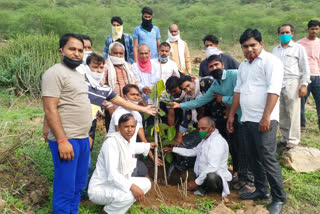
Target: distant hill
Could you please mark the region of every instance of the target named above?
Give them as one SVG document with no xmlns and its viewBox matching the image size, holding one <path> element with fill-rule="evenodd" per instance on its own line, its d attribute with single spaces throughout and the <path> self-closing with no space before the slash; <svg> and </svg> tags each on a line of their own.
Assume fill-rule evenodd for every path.
<svg viewBox="0 0 320 214">
<path fill-rule="evenodd" d="M 93 39 L 95 48 L 102 51 L 105 38 L 111 31 L 110 18 L 115 15 L 123 17 L 124 23 L 124 32 L 132 34 L 134 27 L 138 26 L 141 22 L 141 16 L 140 11 L 143 6 L 148 6 L 154 9 L 153 24 L 159 27 L 162 35 L 161 41 L 167 40 L 167 29 L 170 24 L 175 23 L 179 25 L 183 38 L 189 42 L 194 48 L 202 48 L 202 39 L 206 34 L 211 33 L 216 35 L 221 39 L 224 44 L 231 44 L 238 43 L 240 34 L 247 28 L 257 28 L 262 32 L 265 42 L 274 44 L 273 43 L 278 41 L 276 29 L 279 25 L 285 23 L 290 23 L 294 25 L 296 29 L 296 39 L 305 36 L 306 23 L 311 19 L 320 19 L 319 15 L 320 5 L 318 0 L 148 0 L 144 1 L 140 0 L 118 1 L 110 0 L 0 0 L 0 39 L 9 39 L 20 33 L 37 33 L 46 34 L 50 32 L 54 32 L 59 35 L 68 32 L 72 32 L 90 35 Z"/>
</svg>

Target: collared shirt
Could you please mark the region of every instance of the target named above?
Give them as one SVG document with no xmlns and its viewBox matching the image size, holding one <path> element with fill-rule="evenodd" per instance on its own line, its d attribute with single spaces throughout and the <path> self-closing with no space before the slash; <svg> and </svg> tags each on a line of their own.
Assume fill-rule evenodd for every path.
<svg viewBox="0 0 320 214">
<path fill-rule="evenodd" d="M 232 175 L 228 170 L 228 165 L 227 165 L 229 150 L 228 144 L 224 138 L 220 135 L 218 129 L 215 129 L 207 139 L 203 139 L 198 146 L 191 149 L 182 148 L 178 147 L 173 147 L 173 152 L 183 156 L 191 157 L 196 155 L 196 159 L 194 167 L 194 171 L 197 177 L 195 181 L 197 185 L 202 185 L 208 173 L 214 172 L 220 175 L 222 179 L 229 181 L 232 179 Z"/>
<path fill-rule="evenodd" d="M 157 73 L 161 73 L 161 78 L 164 82 L 164 84 L 165 84 L 168 78 L 172 76 L 175 76 L 180 77 L 180 74 L 178 70 L 177 64 L 173 61 L 169 59 L 166 63 L 163 64 L 159 62 L 159 61 L 158 57 L 157 59 L 152 59 L 151 62 L 154 66 L 153 68 L 155 69 Z"/>
<path fill-rule="evenodd" d="M 151 59 L 158 58 L 158 54 L 157 39 L 158 41 L 161 37 L 159 28 L 157 26 L 153 26 L 152 30 L 149 32 L 143 29 L 141 25 L 135 28 L 133 32 L 133 37 L 134 39 L 138 39 L 138 45 L 145 44 L 149 47 L 151 56 Z"/>
<path fill-rule="evenodd" d="M 184 52 L 185 64 L 185 68 L 181 68 L 180 61 L 179 51 L 178 46 L 178 41 L 174 42 L 170 42 L 170 47 L 171 45 L 172 50 L 170 53 L 170 59 L 174 61 L 177 65 L 180 72 L 185 73 L 187 70 L 187 73 L 191 73 L 192 71 L 190 55 L 187 43 L 184 40 L 184 48 L 185 46 Z"/>
<path fill-rule="evenodd" d="M 283 65 L 279 58 L 268 52 L 262 50 L 259 56 L 250 64 L 248 59 L 242 62 L 238 70 L 237 83 L 234 92 L 240 93 L 240 105 L 242 112 L 241 121 L 244 122 L 248 121 L 251 122 L 258 122 L 261 120 L 267 102 L 267 98 L 268 94 L 275 94 L 279 96 L 281 91 L 282 86 L 283 74 Z M 270 119 L 278 121 L 279 119 L 279 99 L 270 116 Z"/>
<path fill-rule="evenodd" d="M 133 45 L 133 41 L 132 37 L 128 34 L 123 33 L 123 36 L 125 45 L 125 54 L 126 54 L 125 58 L 128 63 L 132 64 L 134 61 Z M 104 59 L 107 59 L 108 55 L 109 47 L 112 42 L 113 42 L 112 35 L 111 33 L 107 38 L 106 37 L 105 44 L 103 54 Z"/>
<path fill-rule="evenodd" d="M 296 43 L 303 45 L 305 49 L 308 56 L 308 60 L 310 69 L 310 75 L 313 76 L 320 76 L 320 39 L 318 38 L 314 39 L 316 40 L 311 40 L 306 37 L 300 40 Z"/>
<path fill-rule="evenodd" d="M 291 80 L 296 79 L 300 79 L 300 86 L 303 85 L 307 86 L 310 81 L 310 71 L 308 62 L 308 58 L 304 47 L 301 45 L 296 43 L 291 40 L 287 46 L 283 48 L 281 44 L 275 47 L 272 52 L 275 56 L 279 57 L 282 62 L 284 66 L 284 74 L 282 87 L 288 86 L 286 85 L 289 84 Z"/>
<path fill-rule="evenodd" d="M 96 168 L 90 180 L 89 188 L 90 190 L 90 186 L 100 186 L 111 191 L 106 191 L 106 197 L 110 197 L 114 196 L 114 191 L 119 189 L 125 192 L 129 192 L 132 184 L 131 177 L 131 173 L 123 175 L 120 171 L 120 158 L 131 159 L 129 158 L 135 159 L 134 154 L 142 154 L 145 156 L 147 155 L 150 149 L 150 143 L 136 143 L 133 138 L 130 139 L 130 143 L 123 138 L 119 131 L 117 132 L 115 136 L 111 137 L 107 137 L 103 144 L 99 154 L 97 160 Z M 125 141 L 127 146 L 128 152 L 126 153 L 131 156 L 125 157 L 121 157 L 121 150 L 119 144 L 118 146 L 117 140 L 119 140 Z"/>
<path fill-rule="evenodd" d="M 222 102 L 228 106 L 231 106 L 232 104 L 233 95 L 235 86 L 236 86 L 238 70 L 224 70 L 222 75 L 220 85 L 217 80 L 214 80 L 207 92 L 202 96 L 197 99 L 187 102 L 181 103 L 180 105 L 182 109 L 192 109 L 201 107 L 210 102 L 214 99 L 214 94 L 216 94 L 223 95 Z M 240 107 L 237 111 L 238 117 L 239 120 L 241 117 L 241 110 Z"/>
</svg>

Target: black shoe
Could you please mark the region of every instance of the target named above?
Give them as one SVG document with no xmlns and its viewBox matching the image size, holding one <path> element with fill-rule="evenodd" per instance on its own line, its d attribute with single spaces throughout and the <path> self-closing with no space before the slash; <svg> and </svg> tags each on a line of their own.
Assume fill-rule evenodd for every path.
<svg viewBox="0 0 320 214">
<path fill-rule="evenodd" d="M 240 194 L 240 198 L 244 200 L 269 200 L 271 198 L 270 193 L 262 193 L 262 192 L 255 190 L 257 191 L 255 191 L 251 193 L 244 193 Z"/>
<path fill-rule="evenodd" d="M 281 202 L 273 201 L 268 208 L 269 213 L 272 214 L 279 214 L 281 213 L 283 208 L 285 204 L 285 202 Z"/>
</svg>

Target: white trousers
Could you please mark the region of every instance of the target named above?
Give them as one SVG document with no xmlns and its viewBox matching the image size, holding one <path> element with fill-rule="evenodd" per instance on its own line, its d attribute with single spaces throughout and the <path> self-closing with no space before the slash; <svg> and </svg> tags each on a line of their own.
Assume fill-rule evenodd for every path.
<svg viewBox="0 0 320 214">
<path fill-rule="evenodd" d="M 93 203 L 101 205 L 105 205 L 103 209 L 109 214 L 124 214 L 132 205 L 135 201 L 135 197 L 133 195 L 131 191 L 125 192 L 117 187 L 106 185 L 108 186 L 96 185 L 98 186 L 90 185 L 88 192 L 89 198 Z M 149 179 L 144 177 L 130 177 L 131 182 L 136 185 L 143 190 L 145 194 L 149 191 L 151 187 L 151 183 Z"/>
<path fill-rule="evenodd" d="M 289 143 L 297 145 L 300 141 L 300 122 L 301 100 L 299 97 L 299 93 L 300 79 L 294 79 L 289 82 L 286 87 L 282 88 L 280 99 L 280 118 L 279 123 L 282 136 L 282 142 Z"/>
</svg>

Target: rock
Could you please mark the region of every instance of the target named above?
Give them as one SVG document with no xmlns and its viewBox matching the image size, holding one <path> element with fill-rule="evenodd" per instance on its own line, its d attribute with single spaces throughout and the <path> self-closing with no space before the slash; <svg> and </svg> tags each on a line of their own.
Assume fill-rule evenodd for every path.
<svg viewBox="0 0 320 214">
<path fill-rule="evenodd" d="M 2 211 L 6 206 L 6 201 L 5 201 L 0 198 L 0 211 Z"/>
<path fill-rule="evenodd" d="M 284 166 L 297 172 L 309 172 L 316 171 L 320 169 L 320 150 L 313 148 L 304 147 L 296 146 L 296 147 L 285 152 L 284 152 L 280 158 L 280 164 Z"/>
<path fill-rule="evenodd" d="M 254 207 L 252 207 L 250 208 L 245 211 L 245 214 L 269 214 L 269 211 L 262 205 L 258 205 Z"/>
<path fill-rule="evenodd" d="M 230 209 L 226 207 L 223 203 L 220 203 L 216 208 L 208 213 L 209 214 L 235 214 L 235 212 L 234 212 Z"/>
<path fill-rule="evenodd" d="M 42 196 L 42 192 L 38 190 L 34 191 L 32 191 L 30 195 L 30 199 L 31 198 L 33 203 L 35 204 L 40 202 Z"/>
</svg>

